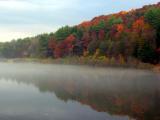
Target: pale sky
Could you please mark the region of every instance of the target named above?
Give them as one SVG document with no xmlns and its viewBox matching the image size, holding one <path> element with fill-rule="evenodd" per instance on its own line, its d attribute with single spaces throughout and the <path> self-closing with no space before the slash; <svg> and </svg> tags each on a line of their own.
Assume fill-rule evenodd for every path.
<svg viewBox="0 0 160 120">
<path fill-rule="evenodd" d="M 138 8 L 143 6 L 144 5 L 153 4 L 159 2 L 160 0 L 0 0 L 0 42 L 5 41 L 9 41 L 13 39 L 28 37 L 43 33 L 52 32 L 56 31 L 59 27 L 66 25 L 70 25 L 70 26 L 81 23 L 83 21 L 89 20 L 96 16 L 109 14 L 112 13 L 118 12 L 124 10 L 129 10 L 133 8 Z"/>
</svg>

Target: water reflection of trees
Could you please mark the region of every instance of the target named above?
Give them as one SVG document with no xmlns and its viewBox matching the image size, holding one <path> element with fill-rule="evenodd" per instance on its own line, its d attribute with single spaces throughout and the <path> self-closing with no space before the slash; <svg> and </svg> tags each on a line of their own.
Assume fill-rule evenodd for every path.
<svg viewBox="0 0 160 120">
<path fill-rule="evenodd" d="M 88 82 L 84 83 L 78 82 L 73 80 L 67 81 L 60 81 L 56 80 L 58 81 L 49 81 L 46 83 L 41 82 L 38 86 L 40 90 L 40 91 L 44 92 L 47 91 L 54 92 L 59 99 L 66 101 L 70 100 L 74 100 L 86 105 L 88 105 L 93 109 L 99 112 L 109 112 L 110 114 L 127 115 L 134 117 L 141 120 L 143 119 L 147 120 L 158 120 L 160 116 L 160 112 L 159 107 L 160 109 L 160 102 L 159 104 L 160 98 L 160 92 L 159 88 L 150 88 L 142 90 L 137 90 L 140 89 L 135 86 L 132 86 L 126 89 L 126 88 L 117 89 L 113 87 L 112 85 L 113 89 L 105 87 L 104 88 L 104 83 L 98 84 L 94 84 L 94 82 L 88 84 Z M 99 86 L 101 87 L 96 87 Z"/>
<path fill-rule="evenodd" d="M 77 101 L 81 103 L 82 104 L 90 106 L 93 109 L 99 112 L 107 112 L 111 114 L 122 115 L 127 115 L 136 118 L 140 120 L 159 120 L 160 118 L 160 87 L 159 89 L 160 82 L 153 76 L 147 76 L 149 77 L 143 76 L 129 79 L 126 77 L 109 80 L 104 78 L 102 79 L 85 79 L 77 78 L 70 79 L 66 77 L 61 77 L 54 79 L 54 77 L 52 76 L 27 76 L 21 75 L 23 76 L 18 76 L 14 75 L 11 79 L 16 81 L 18 83 L 31 84 L 37 87 L 40 91 L 41 92 L 48 92 L 53 93 L 60 99 L 66 102 L 70 100 Z"/>
</svg>

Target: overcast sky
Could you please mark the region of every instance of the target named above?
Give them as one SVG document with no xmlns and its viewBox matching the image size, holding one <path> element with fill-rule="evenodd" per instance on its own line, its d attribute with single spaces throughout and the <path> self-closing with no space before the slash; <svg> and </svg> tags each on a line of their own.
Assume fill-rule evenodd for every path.
<svg viewBox="0 0 160 120">
<path fill-rule="evenodd" d="M 35 35 L 48 32 L 52 32 L 56 30 L 60 27 L 66 25 L 73 25 L 78 24 L 83 21 L 92 19 L 93 17 L 105 14 L 113 13 L 118 12 L 122 10 L 129 10 L 133 8 L 138 8 L 143 6 L 144 5 L 151 4 L 159 2 L 159 0 L 0 0 L 0 41 L 9 41 L 13 39 L 22 38 L 29 36 L 35 36 Z"/>
</svg>

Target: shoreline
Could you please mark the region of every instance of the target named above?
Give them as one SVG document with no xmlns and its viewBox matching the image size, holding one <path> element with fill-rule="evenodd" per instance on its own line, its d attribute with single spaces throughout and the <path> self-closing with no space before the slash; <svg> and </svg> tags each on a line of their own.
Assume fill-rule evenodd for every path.
<svg viewBox="0 0 160 120">
<path fill-rule="evenodd" d="M 20 58 L 4 59 L 0 59 L 0 62 L 11 63 L 24 63 L 22 62 L 30 63 L 34 63 L 51 64 L 56 64 L 73 65 L 82 65 L 96 67 L 102 67 L 107 68 L 105 67 L 122 68 L 131 68 L 136 69 L 149 70 L 151 71 L 160 73 L 160 64 L 158 65 L 154 65 L 146 63 L 144 63 L 137 61 L 125 63 L 124 62 L 122 63 L 118 63 L 114 61 L 115 62 L 111 61 L 102 60 L 87 58 L 77 57 L 71 58 L 73 57 L 70 57 L 66 58 L 55 59 L 51 58 Z"/>
</svg>

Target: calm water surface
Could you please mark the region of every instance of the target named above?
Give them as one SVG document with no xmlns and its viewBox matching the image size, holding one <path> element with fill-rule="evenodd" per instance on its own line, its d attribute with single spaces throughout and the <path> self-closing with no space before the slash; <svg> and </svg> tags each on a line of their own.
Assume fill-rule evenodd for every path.
<svg viewBox="0 0 160 120">
<path fill-rule="evenodd" d="M 99 68 L 80 66 L 59 65 L 23 63 L 0 63 L 0 120 L 137 120 L 160 120 L 160 75 L 147 71 L 127 69 Z"/>
</svg>

